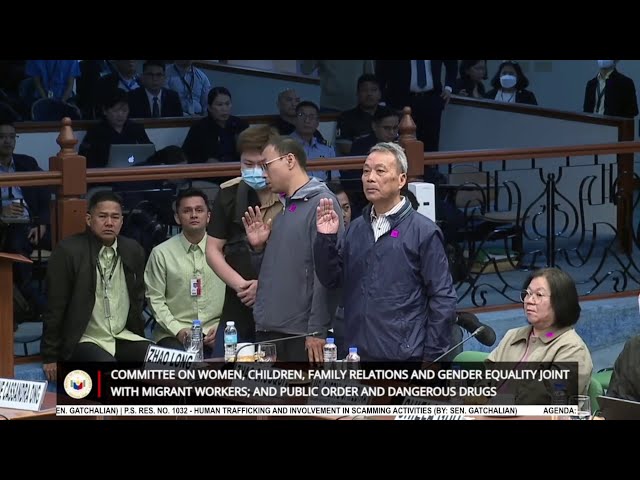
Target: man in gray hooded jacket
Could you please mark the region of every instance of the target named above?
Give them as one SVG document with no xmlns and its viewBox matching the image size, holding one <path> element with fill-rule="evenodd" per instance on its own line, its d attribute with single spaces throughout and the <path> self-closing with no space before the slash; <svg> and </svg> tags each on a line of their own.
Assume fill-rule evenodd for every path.
<svg viewBox="0 0 640 480">
<path fill-rule="evenodd" d="M 252 248 L 255 262 L 259 270 L 258 287 L 254 309 L 254 317 L 256 325 L 256 341 L 262 342 L 282 337 L 310 334 L 307 336 L 277 343 L 277 360 L 282 361 L 306 361 L 319 362 L 323 360 L 322 348 L 333 319 L 338 301 L 338 291 L 328 290 L 321 284 L 316 276 L 313 255 L 313 246 L 316 235 L 316 210 L 322 197 L 333 197 L 337 215 L 341 218 L 342 214 L 337 200 L 326 185 L 315 178 L 310 178 L 306 171 L 306 155 L 301 145 L 293 139 L 278 136 L 266 146 L 263 152 L 264 161 L 263 168 L 265 179 L 272 191 L 282 193 L 285 209 L 274 220 L 274 231 L 271 233 L 271 222 L 264 222 L 259 208 L 249 207 L 243 219 L 248 241 Z M 338 237 L 344 233 L 344 227 L 341 222 Z"/>
</svg>

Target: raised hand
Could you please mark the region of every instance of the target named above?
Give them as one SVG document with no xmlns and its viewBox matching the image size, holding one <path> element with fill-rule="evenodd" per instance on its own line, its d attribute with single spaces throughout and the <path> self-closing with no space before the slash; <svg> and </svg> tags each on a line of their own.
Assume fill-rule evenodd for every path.
<svg viewBox="0 0 640 480">
<path fill-rule="evenodd" d="M 340 221 L 342 221 L 338 216 L 333 207 L 333 200 L 329 198 L 322 198 L 317 208 L 317 232 L 323 234 L 334 234 L 338 232 Z"/>
<path fill-rule="evenodd" d="M 249 207 L 242 220 L 249 243 L 256 250 L 262 250 L 268 239 L 271 231 L 271 222 L 270 218 L 266 223 L 263 220 L 262 213 L 259 207 Z"/>
</svg>

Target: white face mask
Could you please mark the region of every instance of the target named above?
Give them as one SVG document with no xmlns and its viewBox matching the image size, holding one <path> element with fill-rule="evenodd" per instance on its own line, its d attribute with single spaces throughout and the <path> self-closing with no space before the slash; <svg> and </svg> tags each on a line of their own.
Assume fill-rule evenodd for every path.
<svg viewBox="0 0 640 480">
<path fill-rule="evenodd" d="M 516 85 L 517 81 L 517 77 L 515 75 L 509 74 L 505 74 L 500 77 L 500 82 L 502 87 L 505 88 L 512 88 Z"/>
<path fill-rule="evenodd" d="M 614 60 L 597 60 L 598 66 L 598 67 L 602 69 L 606 69 L 610 68 L 614 66 L 615 62 Z"/>
</svg>

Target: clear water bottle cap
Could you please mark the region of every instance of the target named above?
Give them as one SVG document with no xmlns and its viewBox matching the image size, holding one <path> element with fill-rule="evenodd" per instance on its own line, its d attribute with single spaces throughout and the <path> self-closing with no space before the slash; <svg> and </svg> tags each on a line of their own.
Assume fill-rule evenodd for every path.
<svg viewBox="0 0 640 480">
<path fill-rule="evenodd" d="M 326 339 L 326 343 L 329 344 L 333 344 L 334 342 L 334 338 L 330 337 L 329 337 Z"/>
<path fill-rule="evenodd" d="M 350 347 L 349 349 L 349 353 L 353 353 L 357 354 L 357 347 Z"/>
<path fill-rule="evenodd" d="M 228 326 L 234 326 L 235 324 L 235 322 L 233 321 L 227 321 L 226 324 Z"/>
<path fill-rule="evenodd" d="M 194 320 L 193 321 L 193 326 L 201 326 L 201 321 L 198 319 Z"/>
</svg>

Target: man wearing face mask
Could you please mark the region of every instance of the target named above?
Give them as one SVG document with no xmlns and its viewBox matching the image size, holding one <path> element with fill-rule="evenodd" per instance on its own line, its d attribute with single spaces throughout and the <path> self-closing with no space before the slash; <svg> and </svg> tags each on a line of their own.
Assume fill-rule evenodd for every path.
<svg viewBox="0 0 640 480">
<path fill-rule="evenodd" d="M 485 94 L 486 98 L 505 103 L 519 103 L 533 105 L 537 105 L 537 100 L 533 92 L 526 89 L 529 85 L 529 81 L 519 64 L 515 61 L 508 60 L 502 62 L 498 68 L 497 72 L 491 81 L 492 89 Z"/>
<path fill-rule="evenodd" d="M 597 60 L 598 72 L 597 76 L 586 83 L 583 111 L 587 113 L 593 113 L 603 115 L 608 115 L 632 118 L 638 114 L 638 110 L 635 86 L 632 79 L 620 73 L 616 70 L 617 60 Z"/>
<path fill-rule="evenodd" d="M 237 149 L 240 155 L 242 176 L 223 183 L 212 207 L 212 219 L 208 227 L 209 239 L 206 252 L 207 262 L 214 272 L 227 284 L 221 320 L 221 329 L 229 321 L 234 321 L 237 329 L 239 342 L 255 342 L 255 326 L 252 310 L 256 295 L 258 275 L 252 265 L 242 218 L 249 206 L 253 207 L 260 206 L 263 216 L 272 220 L 283 210 L 283 204 L 278 194 L 272 193 L 266 184 L 261 165 L 264 160 L 262 151 L 270 139 L 279 134 L 275 129 L 267 125 L 249 127 L 238 136 Z M 213 350 L 213 357 L 223 356 L 223 335 L 217 335 Z"/>
</svg>

